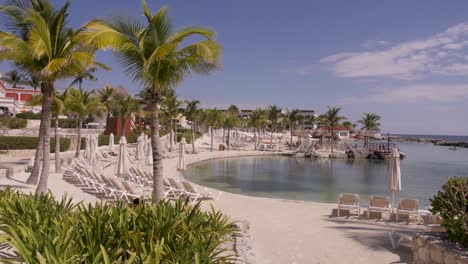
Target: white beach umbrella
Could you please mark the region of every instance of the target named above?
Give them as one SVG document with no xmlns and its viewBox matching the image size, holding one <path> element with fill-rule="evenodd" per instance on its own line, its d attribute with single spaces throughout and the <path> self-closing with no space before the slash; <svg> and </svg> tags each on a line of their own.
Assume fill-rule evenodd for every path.
<svg viewBox="0 0 468 264">
<path fill-rule="evenodd" d="M 92 136 L 91 138 L 90 136 L 90 164 L 92 165 L 96 165 L 97 163 L 98 148 L 97 137 Z M 92 166 L 94 173 L 95 166 Z"/>
<path fill-rule="evenodd" d="M 401 176 L 400 159 L 400 155 L 398 149 L 394 148 L 393 147 L 391 154 L 388 164 L 388 190 L 393 193 L 392 194 L 392 208 L 394 208 L 395 201 L 395 192 L 399 192 L 402 190 L 401 185 Z"/>
<path fill-rule="evenodd" d="M 112 132 L 109 137 L 109 149 L 108 147 L 109 152 L 113 152 L 114 144 L 114 135 Z"/>
<path fill-rule="evenodd" d="M 141 159 L 142 161 L 144 154 L 144 149 L 143 151 L 144 145 L 144 138 L 141 134 L 137 139 L 137 143 L 135 155 L 135 158 L 140 162 Z"/>
<path fill-rule="evenodd" d="M 152 145 L 150 140 L 148 140 L 148 142 L 146 144 L 145 154 L 146 158 L 145 163 L 147 167 L 147 170 L 151 171 L 152 165 L 153 165 L 152 152 Z"/>
<path fill-rule="evenodd" d="M 116 174 L 120 176 L 123 175 L 127 175 L 128 173 L 128 163 L 127 158 L 128 160 L 126 147 L 127 141 L 124 135 L 120 138 L 119 145 L 119 155 Z"/>
<path fill-rule="evenodd" d="M 90 157 L 90 136 L 86 136 L 85 139 L 85 143 L 84 158 L 85 158 L 89 159 Z M 78 147 L 80 147 L 79 145 Z"/>
<path fill-rule="evenodd" d="M 182 138 L 179 145 L 179 157 L 177 165 L 177 169 L 183 171 L 181 170 L 185 170 L 186 166 L 185 165 L 185 146 L 186 142 L 185 138 Z"/>
</svg>

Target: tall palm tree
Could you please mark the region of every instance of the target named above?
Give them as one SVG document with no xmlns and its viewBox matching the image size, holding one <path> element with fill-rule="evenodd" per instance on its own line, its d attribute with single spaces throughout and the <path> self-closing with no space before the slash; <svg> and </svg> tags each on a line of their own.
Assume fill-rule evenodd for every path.
<svg viewBox="0 0 468 264">
<path fill-rule="evenodd" d="M 321 123 L 329 129 L 331 134 L 330 136 L 331 140 L 331 153 L 333 153 L 333 147 L 335 134 L 334 131 L 335 127 L 339 125 L 342 121 L 346 119 L 344 116 L 339 116 L 341 109 L 342 108 L 328 107 L 328 111 L 323 115 L 320 116 L 320 119 Z"/>
<path fill-rule="evenodd" d="M 94 72 L 98 71 L 97 70 L 97 68 L 93 66 L 86 69 L 75 74 L 74 78 L 70 85 L 71 86 L 78 84 L 79 90 L 83 93 L 82 84 L 84 80 L 96 81 L 97 79 L 98 78 L 94 76 Z"/>
<path fill-rule="evenodd" d="M 107 117 L 110 117 L 112 113 L 111 108 L 112 108 L 113 98 L 116 93 L 112 86 L 108 85 L 106 85 L 106 86 L 98 91 L 98 95 L 100 102 L 104 104 L 106 106 L 107 110 Z"/>
<path fill-rule="evenodd" d="M 371 131 L 379 128 L 381 124 L 380 123 L 381 117 L 378 115 L 370 113 L 364 113 L 361 118 L 361 119 L 356 122 L 362 125 L 362 128 L 360 129 L 365 129 Z M 364 146 L 367 147 L 369 142 L 368 143 L 368 138 L 366 135 L 364 141 Z"/>
<path fill-rule="evenodd" d="M 123 17 L 114 17 L 110 19 L 92 21 L 86 25 L 85 33 L 88 37 L 88 43 L 95 43 L 97 49 L 112 48 L 122 64 L 126 73 L 136 82 L 141 84 L 152 93 L 147 102 L 151 111 L 151 121 L 153 156 L 153 195 L 156 202 L 162 201 L 163 196 L 162 151 L 159 133 L 159 106 L 162 92 L 167 89 L 172 89 L 181 82 L 193 72 L 199 74 L 207 74 L 219 69 L 219 59 L 222 47 L 214 40 L 215 32 L 202 27 L 187 27 L 174 31 L 167 13 L 167 8 L 163 7 L 152 15 L 144 0 L 142 2 L 145 22 L 141 23 L 139 19 Z M 194 37 L 203 39 L 186 44 L 185 40 L 190 37 Z"/>
<path fill-rule="evenodd" d="M 0 32 L 0 60 L 6 60 L 13 64 L 25 74 L 37 76 L 41 82 L 40 88 L 43 95 L 42 106 L 42 112 L 39 139 L 33 169 L 26 183 L 35 184 L 39 180 L 36 192 L 41 194 L 47 192 L 47 184 L 50 167 L 50 137 L 51 105 L 55 87 L 55 80 L 68 78 L 94 64 L 94 55 L 91 49 L 83 45 L 84 41 L 82 31 L 73 31 L 67 23 L 69 2 L 57 9 L 47 0 L 36 0 L 34 1 L 7 1 L 6 5 L 1 6 L 0 11 L 4 15 L 9 32 Z M 39 171 L 42 164 L 42 170 L 39 178 Z"/>
<path fill-rule="evenodd" d="M 82 92 L 72 86 L 65 91 L 65 103 L 68 112 L 77 115 L 78 118 L 77 135 L 78 133 L 77 146 L 75 157 L 78 158 L 80 154 L 81 136 L 81 130 L 85 119 L 92 114 L 100 114 L 106 111 L 106 107 L 101 103 L 96 95 L 94 90 Z"/>
<path fill-rule="evenodd" d="M 279 120 L 281 116 L 281 108 L 275 105 L 273 105 L 268 107 L 267 112 L 268 118 L 270 122 L 271 127 L 271 131 L 270 142 L 272 145 L 273 141 L 273 133 L 277 126 Z"/>
<path fill-rule="evenodd" d="M 55 171 L 56 173 L 60 173 L 62 172 L 61 168 L 60 149 L 59 123 L 59 116 L 64 113 L 65 109 L 65 107 L 64 102 L 65 98 L 64 94 L 60 94 L 59 92 L 55 92 L 55 93 L 52 100 L 51 109 L 52 117 L 54 118 L 54 122 L 55 144 Z"/>
<path fill-rule="evenodd" d="M 182 106 L 183 102 L 178 100 L 177 96 L 175 95 L 167 95 L 162 98 L 161 105 L 161 109 L 164 114 L 168 117 L 170 125 L 170 149 L 168 150 L 172 151 L 173 147 L 174 137 L 173 131 L 174 127 L 174 119 L 178 118 L 180 113 L 180 109 Z M 175 127 L 175 141 L 177 141 L 177 127 Z"/>
<path fill-rule="evenodd" d="M 258 142 L 258 136 L 259 131 L 264 125 L 267 121 L 267 118 L 265 114 L 265 111 L 261 109 L 256 109 L 250 114 L 248 122 L 248 125 L 254 129 L 254 146 L 255 150 L 257 150 Z"/>
<path fill-rule="evenodd" d="M 119 95 L 115 95 L 113 98 L 111 105 L 112 112 L 116 114 L 115 115 L 121 119 L 122 127 L 122 135 L 125 136 L 125 120 L 129 118 L 130 118 L 132 113 L 138 113 L 140 109 L 140 105 L 139 102 L 130 96 Z"/>
<path fill-rule="evenodd" d="M 230 105 L 227 110 L 226 112 L 231 115 L 237 117 L 241 116 L 240 115 L 240 109 L 235 105 Z M 235 131 L 236 137 L 237 139 L 238 131 L 238 127 L 236 126 L 240 124 L 240 122 L 236 122 L 237 124 L 235 127 Z"/>
<path fill-rule="evenodd" d="M 12 88 L 17 88 L 18 84 L 27 84 L 27 79 L 22 75 L 24 74 L 19 73 L 18 70 L 12 70 L 3 75 L 1 79 L 7 83 L 11 84 L 12 86 Z"/>
<path fill-rule="evenodd" d="M 35 91 L 40 87 L 41 83 L 41 81 L 39 77 L 35 74 L 31 74 L 27 80 L 27 85 L 28 85 L 34 89 Z"/>
<path fill-rule="evenodd" d="M 287 112 L 285 117 L 288 127 L 289 125 L 290 131 L 290 149 L 292 149 L 293 145 L 293 129 L 298 125 L 300 120 L 302 120 L 302 116 L 300 114 L 300 110 L 298 109 L 292 109 Z"/>
<path fill-rule="evenodd" d="M 190 101 L 186 101 L 185 115 L 187 119 L 191 121 L 191 133 L 192 153 L 194 154 L 196 153 L 195 144 L 195 136 L 197 124 L 197 118 L 200 113 L 200 109 L 198 107 L 201 101 L 197 100 L 192 100 Z"/>
<path fill-rule="evenodd" d="M 240 121 L 238 116 L 228 112 L 228 113 L 225 114 L 224 119 L 224 125 L 227 129 L 227 142 L 226 140 L 227 146 L 227 150 L 230 151 L 230 143 L 231 145 L 230 139 L 230 135 L 231 129 L 236 128 Z"/>
<path fill-rule="evenodd" d="M 207 123 L 210 127 L 211 141 L 210 151 L 212 152 L 213 151 L 214 133 L 214 129 L 217 128 L 218 128 L 222 125 L 223 121 L 223 115 L 221 111 L 217 109 L 208 109 L 206 115 L 206 119 Z"/>
</svg>

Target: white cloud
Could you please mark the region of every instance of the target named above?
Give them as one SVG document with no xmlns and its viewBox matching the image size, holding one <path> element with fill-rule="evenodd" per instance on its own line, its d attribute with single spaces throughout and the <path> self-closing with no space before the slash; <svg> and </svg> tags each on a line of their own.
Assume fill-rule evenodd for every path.
<svg viewBox="0 0 468 264">
<path fill-rule="evenodd" d="M 468 23 L 462 23 L 448 29 L 441 33 L 426 39 L 411 41 L 395 45 L 378 50 L 359 52 L 344 52 L 331 55 L 320 60 L 321 63 L 329 65 L 337 76 L 354 78 L 359 77 L 381 77 L 401 79 L 415 79 L 423 77 L 430 74 L 437 74 L 460 75 L 468 74 L 468 61 L 464 55 L 464 49 L 468 44 Z"/>
<path fill-rule="evenodd" d="M 455 85 L 437 84 L 424 84 L 422 85 L 411 85 L 393 88 L 369 91 L 369 95 L 365 96 L 352 96 L 341 99 L 339 103 L 344 105 L 347 104 L 388 104 L 411 103 L 425 102 L 442 103 L 446 103 L 458 101 L 468 98 L 468 84 Z"/>
</svg>

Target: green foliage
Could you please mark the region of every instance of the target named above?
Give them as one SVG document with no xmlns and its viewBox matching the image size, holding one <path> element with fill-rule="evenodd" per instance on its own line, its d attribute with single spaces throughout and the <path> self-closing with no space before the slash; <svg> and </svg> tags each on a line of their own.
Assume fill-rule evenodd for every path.
<svg viewBox="0 0 468 264">
<path fill-rule="evenodd" d="M 442 218 L 442 226 L 447 229 L 448 237 L 450 241 L 466 246 L 468 246 L 468 177 L 453 177 L 442 187 L 442 191 L 440 191 L 431 199 L 432 207 L 431 212 L 440 214 Z"/>
<path fill-rule="evenodd" d="M 27 125 L 27 120 L 25 119 L 10 117 L 0 117 L 0 127 L 3 127 L 13 129 L 25 128 Z"/>
<path fill-rule="evenodd" d="M 235 232 L 232 224 L 227 217 L 213 210 L 205 211 L 200 209 L 200 204 L 192 205 L 182 201 L 141 204 L 137 206 L 130 206 L 122 201 L 92 205 L 74 204 L 67 196 L 57 203 L 51 193 L 43 196 L 25 195 L 10 189 L 0 192 L 0 245 L 5 244 L 15 249 L 20 257 L 14 261 L 29 263 L 234 263 L 234 256 L 225 253 L 221 246 L 228 241 Z"/>
<path fill-rule="evenodd" d="M 59 119 L 59 127 L 62 128 L 76 128 L 78 124 L 78 119 Z M 54 126 L 53 122 L 51 122 L 51 126 L 53 127 Z"/>
<path fill-rule="evenodd" d="M 38 137 L 32 137 L 10 136 L 0 136 L 0 149 L 7 149 L 11 150 L 20 149 L 36 149 L 38 142 Z M 70 146 L 70 138 L 60 138 L 60 151 L 63 152 L 69 150 Z M 51 138 L 50 149 L 51 147 L 51 153 L 55 153 L 55 138 Z"/>
<path fill-rule="evenodd" d="M 110 137 L 109 135 L 99 135 L 98 138 L 98 146 L 100 146 L 109 145 L 109 141 Z M 120 136 L 114 136 L 114 144 L 118 144 L 120 139 Z"/>
<path fill-rule="evenodd" d="M 182 130 L 180 134 L 179 132 L 177 135 L 177 142 L 180 142 L 181 138 L 184 137 L 185 137 L 187 144 L 190 144 L 191 142 L 191 129 L 184 129 L 186 130 Z M 201 137 L 201 133 L 197 132 L 195 134 L 195 138 L 197 139 Z"/>
<path fill-rule="evenodd" d="M 30 111 L 29 112 L 25 112 L 16 114 L 16 117 L 19 118 L 23 119 L 40 120 L 41 118 L 41 114 L 39 113 L 36 114 Z"/>
</svg>

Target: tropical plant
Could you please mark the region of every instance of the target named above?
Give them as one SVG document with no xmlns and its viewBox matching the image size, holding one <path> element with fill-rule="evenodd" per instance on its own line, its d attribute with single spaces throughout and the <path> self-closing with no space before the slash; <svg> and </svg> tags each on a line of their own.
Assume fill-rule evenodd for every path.
<svg viewBox="0 0 468 264">
<path fill-rule="evenodd" d="M 106 86 L 98 91 L 98 94 L 100 102 L 104 104 L 107 109 L 107 114 L 108 118 L 112 114 L 111 109 L 113 100 L 113 96 L 116 95 L 115 91 L 112 86 L 108 85 L 106 85 Z"/>
<path fill-rule="evenodd" d="M 298 125 L 300 120 L 302 120 L 303 117 L 300 114 L 300 110 L 298 109 L 294 109 L 287 111 L 285 118 L 285 119 L 290 130 L 290 149 L 292 149 L 293 145 L 293 129 Z"/>
<path fill-rule="evenodd" d="M 121 119 L 121 124 L 125 124 L 125 120 L 130 118 L 132 113 L 138 113 L 140 109 L 140 105 L 139 102 L 130 96 L 125 96 L 118 94 L 114 96 L 113 97 L 110 108 L 112 112 L 113 113 L 118 117 Z M 122 125 L 122 130 L 121 135 L 125 135 L 125 126 L 126 125 Z"/>
<path fill-rule="evenodd" d="M 353 132 L 356 126 L 356 124 L 351 123 L 353 122 L 347 121 L 343 121 L 341 125 L 345 127 L 351 132 Z"/>
<path fill-rule="evenodd" d="M 26 79 L 22 74 L 17 71 L 19 70 L 13 70 L 8 72 L 1 77 L 1 81 L 2 80 L 12 85 L 12 88 L 17 88 L 18 84 L 27 84 L 27 80 Z"/>
<path fill-rule="evenodd" d="M 381 124 L 379 122 L 381 118 L 379 115 L 368 113 L 364 113 L 361 118 L 361 119 L 356 122 L 362 125 L 361 130 L 364 130 L 371 131 L 379 128 Z M 369 136 L 365 135 L 364 140 L 364 146 L 367 147 L 368 145 L 368 137 Z"/>
<path fill-rule="evenodd" d="M 328 107 L 328 111 L 323 115 L 322 114 L 319 118 L 321 123 L 330 131 L 331 135 L 330 134 L 331 146 L 331 153 L 333 153 L 334 147 L 335 127 L 339 125 L 342 121 L 346 119 L 344 116 L 339 116 L 341 109 L 342 108 Z"/>
<path fill-rule="evenodd" d="M 200 113 L 200 109 L 198 107 L 200 103 L 200 101 L 196 100 L 192 100 L 190 101 L 186 101 L 186 106 L 184 115 L 191 123 L 191 133 L 192 153 L 194 154 L 196 153 L 195 144 L 195 136 L 197 124 L 197 117 Z"/>
<path fill-rule="evenodd" d="M 255 139 L 254 146 L 255 150 L 257 150 L 259 133 L 260 133 L 260 129 L 264 127 L 268 121 L 266 115 L 265 111 L 261 109 L 256 109 L 250 114 L 248 122 L 248 125 L 254 129 L 254 141 Z"/>
<path fill-rule="evenodd" d="M 228 128 L 227 129 L 227 142 L 226 140 L 227 146 L 227 150 L 230 151 L 230 143 L 231 145 L 230 139 L 231 129 L 235 128 L 240 122 L 239 117 L 231 112 L 227 112 L 225 115 L 224 120 L 224 127 Z"/>
<path fill-rule="evenodd" d="M 64 95 L 59 93 L 60 92 L 55 92 L 54 96 L 52 100 L 51 109 L 52 116 L 54 119 L 54 123 L 55 143 L 56 141 L 55 148 L 55 169 L 56 173 L 60 173 L 62 172 L 61 168 L 60 149 L 59 123 L 59 116 L 64 113 L 65 109 L 65 106 L 63 102 L 65 98 L 64 99 Z"/>
<path fill-rule="evenodd" d="M 26 102 L 26 105 L 31 107 L 31 111 L 34 112 L 34 107 L 36 106 L 40 106 L 42 103 L 42 95 L 40 94 L 35 94 L 34 96 L 33 94 L 30 100 Z"/>
<path fill-rule="evenodd" d="M 78 118 L 79 122 L 78 121 L 77 131 L 78 137 L 77 142 L 77 146 L 80 146 L 81 138 L 81 131 L 84 121 L 89 115 L 94 114 L 101 114 L 106 111 L 106 107 L 101 103 L 96 95 L 94 90 L 82 92 L 73 87 L 69 87 L 65 92 L 65 104 L 69 113 L 75 114 Z M 80 154 L 80 148 L 76 149 L 75 157 L 78 158 Z"/>
<path fill-rule="evenodd" d="M 41 81 L 37 74 L 30 74 L 29 78 L 27 80 L 27 84 L 35 90 L 40 87 L 41 83 Z"/>
<path fill-rule="evenodd" d="M 93 66 L 92 67 L 88 67 L 88 68 L 75 74 L 74 78 L 70 85 L 71 86 L 78 84 L 79 90 L 81 92 L 83 92 L 82 85 L 83 81 L 86 80 L 95 81 L 98 79 L 93 75 L 97 70 L 97 68 Z"/>
<path fill-rule="evenodd" d="M 0 244 L 18 255 L 1 254 L 0 262 L 5 263 L 169 263 L 234 263 L 235 257 L 226 246 L 232 243 L 232 237 L 238 234 L 229 218 L 214 210 L 202 210 L 200 203 L 192 205 L 184 201 L 153 203 L 141 203 L 137 206 L 132 206 L 120 200 L 115 203 L 75 204 L 70 198 L 64 197 L 58 201 L 50 194 L 39 196 L 21 194 L 10 189 L 0 192 Z"/>
<path fill-rule="evenodd" d="M 270 123 L 271 129 L 270 143 L 272 144 L 273 142 L 273 133 L 275 130 L 279 120 L 281 116 L 282 109 L 275 105 L 271 105 L 273 106 L 269 106 L 267 110 L 268 119 Z"/>
<path fill-rule="evenodd" d="M 161 109 L 165 116 L 168 118 L 170 126 L 170 140 L 169 151 L 172 151 L 173 147 L 174 138 L 174 120 L 178 118 L 180 113 L 180 108 L 182 107 L 183 101 L 179 101 L 176 95 L 172 94 L 164 96 L 163 95 L 161 102 Z M 176 133 L 175 137 L 177 137 L 177 125 L 179 124 L 175 124 L 176 125 L 175 129 L 175 133 Z"/>
<path fill-rule="evenodd" d="M 442 226 L 446 228 L 449 240 L 466 247 L 468 246 L 468 177 L 453 177 L 446 182 L 442 188 L 431 200 L 432 208 L 429 210 L 434 214 L 439 214 L 442 219 Z"/>
<path fill-rule="evenodd" d="M 59 79 L 68 78 L 94 64 L 94 54 L 90 48 L 84 46 L 83 31 L 73 31 L 67 23 L 69 2 L 57 9 L 47 0 L 37 0 L 33 1 L 7 1 L 0 9 L 4 16 L 7 27 L 10 32 L 0 32 L 0 60 L 8 61 L 13 64 L 23 72 L 29 75 L 35 75 L 40 81 L 41 91 L 43 95 L 42 106 L 42 114 L 39 137 L 33 170 L 26 183 L 38 183 L 36 192 L 43 193 L 47 192 L 47 184 L 50 167 L 50 156 L 49 152 L 50 140 L 51 106 L 55 83 Z M 39 172 L 42 166 L 40 179 Z"/>
<path fill-rule="evenodd" d="M 210 125 L 210 129 L 211 143 L 210 149 L 211 153 L 213 151 L 214 133 L 214 129 L 218 128 L 222 125 L 223 121 L 223 115 L 221 111 L 217 109 L 210 109 L 206 110 L 206 122 L 209 127 Z"/>
<path fill-rule="evenodd" d="M 172 89 L 181 82 L 193 72 L 199 74 L 207 74 L 218 69 L 221 50 L 220 46 L 214 39 L 215 33 L 208 29 L 200 27 L 186 27 L 174 32 L 165 6 L 152 15 L 144 0 L 143 1 L 143 14 L 146 19 L 143 25 L 139 19 L 123 17 L 115 17 L 108 19 L 100 19 L 88 23 L 84 32 L 87 36 L 87 43 L 94 43 L 97 49 L 112 48 L 122 64 L 126 73 L 136 82 L 142 84 L 144 89 L 150 92 L 146 102 L 151 110 L 151 123 L 153 154 L 153 193 L 156 202 L 162 201 L 163 196 L 162 165 L 162 156 L 159 132 L 159 106 L 163 90 Z M 189 43 L 185 41 L 190 37 L 198 37 L 203 39 Z"/>
</svg>

